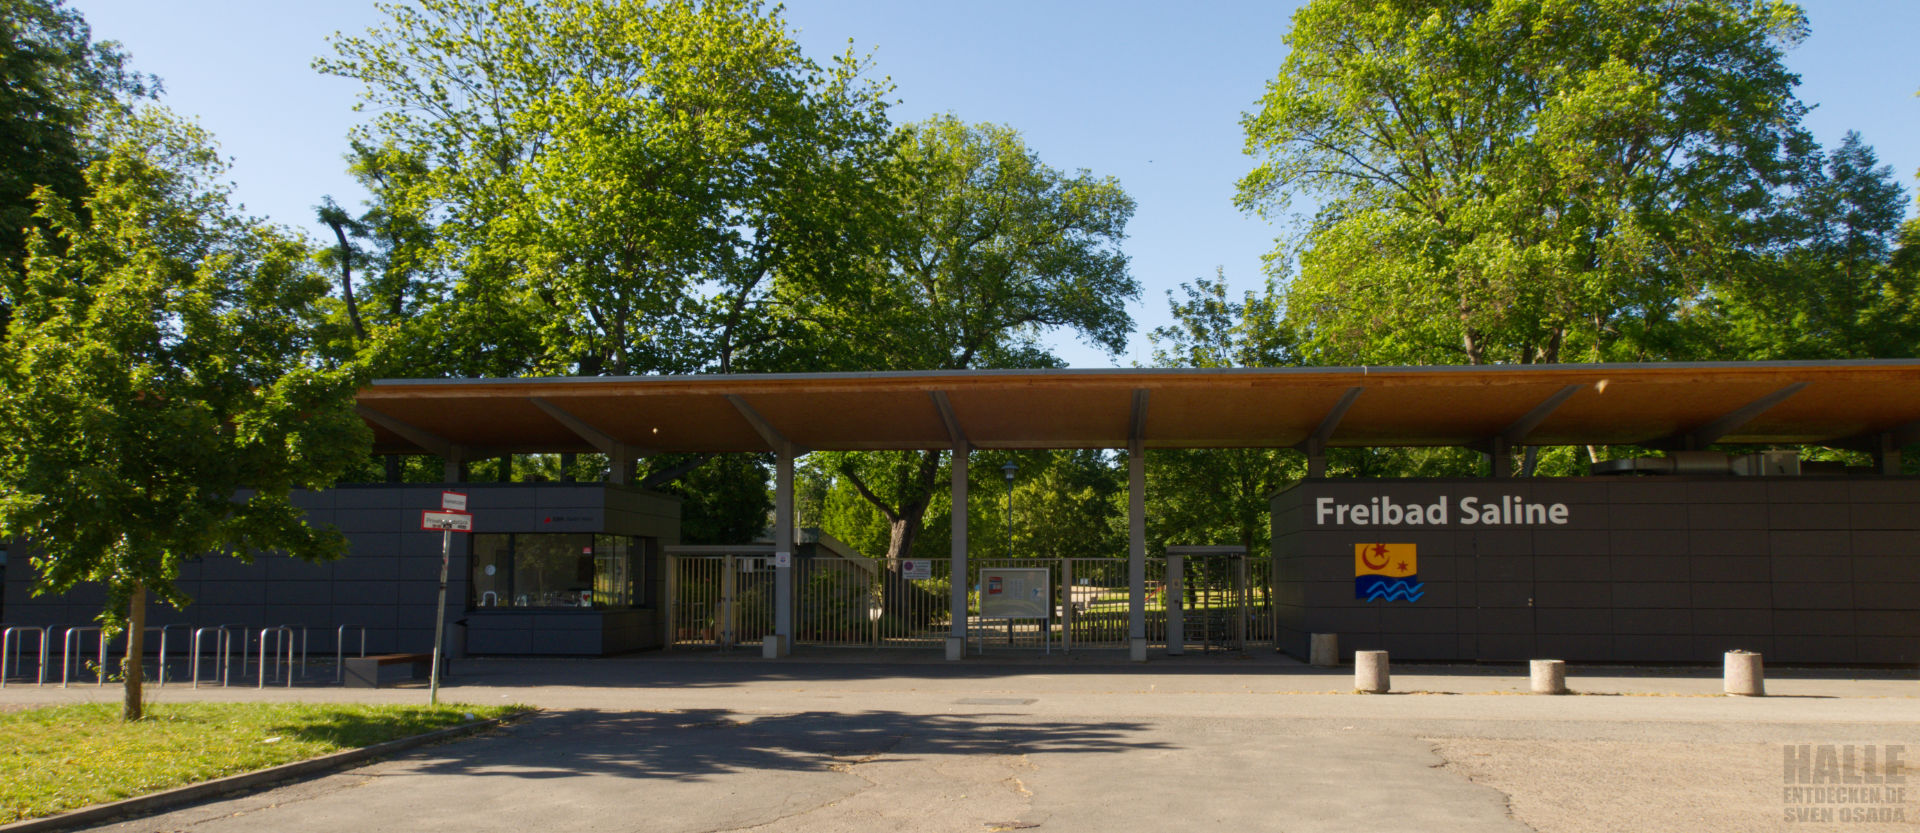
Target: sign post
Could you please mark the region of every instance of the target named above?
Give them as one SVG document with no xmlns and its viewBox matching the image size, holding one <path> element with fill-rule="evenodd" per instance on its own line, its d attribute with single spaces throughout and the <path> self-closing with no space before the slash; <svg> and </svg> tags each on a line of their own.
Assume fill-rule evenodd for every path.
<svg viewBox="0 0 1920 833">
<path fill-rule="evenodd" d="M 450 557 L 450 540 L 453 531 L 472 532 L 472 515 L 465 511 L 468 497 L 461 493 L 443 492 L 441 511 L 423 511 L 422 529 L 439 529 L 442 533 L 442 562 L 439 577 L 438 597 L 430 679 L 430 705 L 436 706 L 442 666 L 445 606 Z"/>
</svg>

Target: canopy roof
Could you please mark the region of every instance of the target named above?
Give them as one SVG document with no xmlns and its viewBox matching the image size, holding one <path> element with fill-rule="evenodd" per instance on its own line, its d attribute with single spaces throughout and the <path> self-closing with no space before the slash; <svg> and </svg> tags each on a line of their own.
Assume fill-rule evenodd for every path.
<svg viewBox="0 0 1920 833">
<path fill-rule="evenodd" d="M 374 429 L 379 453 L 431 453 L 472 458 L 510 453 L 603 452 L 623 456 L 661 452 L 768 451 L 783 443 L 810 450 L 933 449 L 964 441 L 981 448 L 1119 448 L 1137 440 L 1148 448 L 1394 446 L 1637 444 L 1697 449 L 1711 443 L 1869 445 L 1920 443 L 1920 362 L 1915 359 L 1817 362 L 1227 369 L 1079 369 L 500 379 L 377 380 L 359 394 L 360 411 Z"/>
</svg>

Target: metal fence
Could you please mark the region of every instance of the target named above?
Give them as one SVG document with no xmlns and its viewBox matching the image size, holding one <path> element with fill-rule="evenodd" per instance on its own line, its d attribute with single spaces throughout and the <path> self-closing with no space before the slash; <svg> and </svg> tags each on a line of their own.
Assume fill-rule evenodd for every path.
<svg viewBox="0 0 1920 833">
<path fill-rule="evenodd" d="M 1130 588 L 1126 558 L 1015 559 L 969 559 L 967 573 L 969 650 L 1018 649 L 1087 650 L 1126 649 L 1130 643 Z M 911 559 L 895 564 L 850 562 L 843 559 L 795 559 L 795 644 L 808 646 L 941 649 L 951 631 L 951 559 Z M 1166 558 L 1147 558 L 1144 615 L 1149 646 L 1168 647 L 1169 603 L 1181 604 L 1185 624 L 1181 645 L 1190 650 L 1240 649 L 1273 643 L 1270 557 L 1186 557 L 1176 583 L 1169 590 Z M 669 648 L 757 646 L 774 628 L 774 568 L 766 555 L 672 555 L 668 559 Z M 986 619 L 980 616 L 979 589 L 982 569 L 1046 567 L 1053 615 L 1047 620 Z"/>
<path fill-rule="evenodd" d="M 1182 649 L 1188 651 L 1243 650 L 1272 645 L 1274 637 L 1274 612 L 1271 593 L 1271 557 L 1237 554 L 1187 555 L 1181 558 L 1181 576 L 1177 577 L 1180 595 L 1177 601 L 1182 613 Z"/>
<path fill-rule="evenodd" d="M 667 614 L 670 634 L 669 647 L 680 646 L 732 647 L 745 644 L 757 645 L 774 630 L 774 572 L 770 558 L 757 556 L 719 555 L 680 556 L 669 557 Z"/>
</svg>

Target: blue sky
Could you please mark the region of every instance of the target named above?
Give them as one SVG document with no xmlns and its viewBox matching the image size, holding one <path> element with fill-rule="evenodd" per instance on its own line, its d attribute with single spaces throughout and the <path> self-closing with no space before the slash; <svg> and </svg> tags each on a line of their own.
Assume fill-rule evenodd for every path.
<svg viewBox="0 0 1920 833">
<path fill-rule="evenodd" d="M 1221 268 L 1236 288 L 1254 286 L 1278 228 L 1233 209 L 1232 184 L 1250 168 L 1238 122 L 1284 59 L 1283 39 L 1295 2 L 1081 2 L 978 0 L 944 3 L 861 0 L 791 0 L 785 14 L 808 54 L 821 61 L 853 44 L 896 84 L 897 122 L 949 112 L 969 121 L 1011 124 L 1048 165 L 1115 176 L 1139 205 L 1125 248 L 1145 292 L 1130 310 L 1139 328 L 1126 354 L 1114 358 L 1063 337 L 1050 340 L 1073 366 L 1098 367 L 1149 362 L 1148 330 L 1167 321 L 1166 291 Z M 319 75 L 308 67 L 334 32 L 360 33 L 383 19 L 369 0 L 300 3 L 266 0 L 68 0 L 91 21 L 97 38 L 121 41 L 139 69 L 163 77 L 168 106 L 202 121 L 232 159 L 236 190 L 250 211 L 321 237 L 312 209 L 325 194 L 352 208 L 364 196 L 343 170 L 347 131 L 357 122 L 355 83 Z M 1800 99 L 1815 106 L 1807 124 L 1824 146 L 1835 147 L 1846 130 L 1859 130 L 1912 195 L 1920 158 L 1920 62 L 1913 55 L 1912 34 L 1920 31 L 1920 2 L 1808 0 L 1813 35 L 1787 59 L 1802 78 Z"/>
</svg>

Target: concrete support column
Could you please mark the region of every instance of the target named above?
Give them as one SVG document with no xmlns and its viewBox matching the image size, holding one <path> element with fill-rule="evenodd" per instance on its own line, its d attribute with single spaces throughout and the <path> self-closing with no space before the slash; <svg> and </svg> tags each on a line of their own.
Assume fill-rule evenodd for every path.
<svg viewBox="0 0 1920 833">
<path fill-rule="evenodd" d="M 1135 661 L 1146 661 L 1147 640 L 1145 616 L 1145 532 L 1144 505 L 1144 447 L 1140 440 L 1136 439 L 1129 444 L 1129 499 L 1128 503 L 1130 608 L 1129 615 L 1130 656 Z"/>
<path fill-rule="evenodd" d="M 1494 437 L 1488 444 L 1489 477 L 1493 479 L 1506 479 L 1512 477 L 1512 462 L 1508 442 L 1502 437 Z"/>
<path fill-rule="evenodd" d="M 466 450 L 458 446 L 453 446 L 443 458 L 443 481 L 447 483 L 461 483 L 466 481 Z"/>
<path fill-rule="evenodd" d="M 614 450 L 608 454 L 608 483 L 614 485 L 625 485 L 632 482 L 636 460 L 633 455 L 624 448 L 616 445 Z"/>
<path fill-rule="evenodd" d="M 968 593 L 969 589 L 967 560 L 968 546 L 968 477 L 970 450 L 965 443 L 956 443 L 952 452 L 951 471 L 951 508 L 950 590 L 951 624 L 946 646 L 946 658 L 950 661 L 959 661 L 964 655 L 968 626 Z"/>
<path fill-rule="evenodd" d="M 794 586 L 792 562 L 794 546 L 794 449 L 791 443 L 785 443 L 777 450 L 774 534 L 776 559 L 775 582 L 775 635 L 778 640 L 773 652 L 782 657 L 791 652 L 794 629 Z"/>
</svg>

